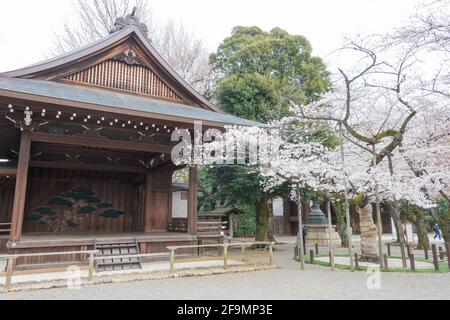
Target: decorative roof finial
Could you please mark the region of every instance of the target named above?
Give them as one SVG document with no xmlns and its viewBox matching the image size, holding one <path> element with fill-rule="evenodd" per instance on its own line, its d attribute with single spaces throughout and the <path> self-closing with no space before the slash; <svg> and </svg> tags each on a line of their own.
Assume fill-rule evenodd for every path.
<svg viewBox="0 0 450 320">
<path fill-rule="evenodd" d="M 148 28 L 146 24 L 140 22 L 138 17 L 136 15 L 137 11 L 137 7 L 134 7 L 131 14 L 129 14 L 124 18 L 125 17 L 120 17 L 116 20 L 113 28 L 110 33 L 114 33 L 126 28 L 132 25 L 135 25 L 144 35 L 148 40 L 150 40 L 148 36 Z"/>
</svg>

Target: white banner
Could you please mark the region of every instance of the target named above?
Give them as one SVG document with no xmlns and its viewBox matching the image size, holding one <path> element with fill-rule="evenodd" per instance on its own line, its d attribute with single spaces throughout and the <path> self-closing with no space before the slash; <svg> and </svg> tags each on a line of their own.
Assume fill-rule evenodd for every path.
<svg viewBox="0 0 450 320">
<path fill-rule="evenodd" d="M 394 221 L 391 217 L 392 233 L 392 238 L 393 240 L 397 240 L 397 232 Z"/>
</svg>

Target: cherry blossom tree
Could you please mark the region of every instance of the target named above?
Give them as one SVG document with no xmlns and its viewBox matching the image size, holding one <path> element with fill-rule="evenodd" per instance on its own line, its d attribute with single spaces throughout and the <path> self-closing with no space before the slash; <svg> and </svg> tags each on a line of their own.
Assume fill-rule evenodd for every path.
<svg viewBox="0 0 450 320">
<path fill-rule="evenodd" d="M 420 149 L 416 147 L 419 139 L 435 141 L 433 135 L 443 136 L 437 131 L 446 129 L 449 125 L 438 125 L 425 127 L 432 133 L 424 131 L 422 119 L 448 110 L 448 105 L 443 104 L 443 110 L 433 109 L 436 104 L 436 94 L 425 90 L 421 84 L 425 77 L 419 73 L 423 65 L 415 48 L 391 47 L 387 50 L 382 38 L 370 37 L 349 42 L 343 49 L 356 55 L 357 64 L 348 70 L 340 69 L 334 80 L 334 89 L 320 100 L 309 105 L 293 105 L 291 116 L 269 125 L 277 134 L 266 135 L 253 129 L 232 128 L 227 131 L 228 138 L 243 141 L 250 141 L 249 150 L 254 149 L 256 139 L 259 150 L 266 150 L 263 146 L 278 139 L 279 153 L 259 153 L 257 162 L 266 178 L 265 184 L 269 190 L 288 182 L 295 186 L 307 186 L 311 189 L 337 193 L 351 193 L 361 220 L 363 258 L 378 262 L 380 255 L 377 244 L 381 237 L 372 217 L 373 203 L 377 208 L 379 217 L 379 202 L 389 203 L 401 235 L 403 234 L 400 216 L 399 203 L 403 200 L 425 208 L 433 207 L 433 196 L 423 190 L 434 190 L 442 188 L 442 182 L 449 169 L 439 165 L 445 160 L 436 160 L 435 164 L 420 161 Z M 321 143 L 310 139 L 311 133 L 325 125 L 332 129 L 342 140 L 344 158 L 340 149 L 327 149 Z M 445 155 L 445 151 L 440 145 L 430 144 L 430 148 L 437 148 Z M 400 237 L 404 262 L 406 262 L 403 237 Z M 429 172 L 424 167 L 433 167 L 428 174 L 417 174 L 417 172 Z M 250 164 L 256 164 L 253 157 L 249 156 Z"/>
<path fill-rule="evenodd" d="M 449 156 L 450 152 L 450 99 L 446 99 L 438 93 L 436 101 L 430 101 L 427 108 L 425 108 L 419 113 L 398 152 L 397 157 L 403 160 L 404 164 L 413 171 L 416 178 L 422 179 L 424 184 L 423 191 L 429 199 L 435 199 L 439 197 L 450 203 L 449 190 L 450 192 L 450 160 Z M 419 247 L 425 247 L 429 246 L 428 237 L 422 211 L 417 209 L 415 220 L 417 226 L 419 237 Z M 446 214 L 442 217 L 435 214 L 435 218 L 440 225 L 442 230 L 445 230 L 444 237 L 449 240 L 448 232 L 450 224 L 450 210 L 447 210 Z"/>
</svg>

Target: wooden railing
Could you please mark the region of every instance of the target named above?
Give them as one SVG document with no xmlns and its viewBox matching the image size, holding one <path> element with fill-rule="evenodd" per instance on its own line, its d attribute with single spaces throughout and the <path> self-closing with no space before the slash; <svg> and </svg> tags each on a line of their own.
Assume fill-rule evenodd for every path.
<svg viewBox="0 0 450 320">
<path fill-rule="evenodd" d="M 88 259 L 89 263 L 89 273 L 88 278 L 91 283 L 93 281 L 95 256 L 99 251 L 73 251 L 71 252 L 66 252 L 44 253 L 39 253 L 4 255 L 0 255 L 0 260 L 7 260 L 6 275 L 6 279 L 4 287 L 6 290 L 10 290 L 12 284 L 13 270 L 15 263 L 16 259 L 22 258 L 35 257 L 63 256 L 66 255 L 86 255 L 90 258 Z"/>
<path fill-rule="evenodd" d="M 228 270 L 230 259 L 244 259 L 260 257 L 267 258 L 269 266 L 273 264 L 273 247 L 276 243 L 266 242 L 250 242 L 246 243 L 239 243 L 219 244 L 205 245 L 183 246 L 174 246 L 168 247 L 169 253 L 163 253 L 142 254 L 109 256 L 107 258 L 113 260 L 120 259 L 143 258 L 170 258 L 170 272 L 175 274 L 175 267 L 176 263 L 202 262 L 209 261 L 223 261 L 224 269 Z M 16 259 L 34 257 L 45 257 L 71 255 L 86 255 L 88 258 L 88 281 L 92 283 L 94 279 L 95 261 L 105 259 L 105 257 L 96 257 L 98 250 L 90 251 L 78 251 L 68 252 L 17 254 L 9 255 L 0 255 L 0 260 L 7 260 L 6 275 L 6 279 L 4 287 L 6 290 L 10 290 L 12 285 L 12 278 L 14 274 L 13 270 Z M 214 257 L 207 257 L 185 258 L 176 259 L 176 251 L 181 250 L 192 249 L 196 252 L 200 249 L 206 248 L 218 248 L 222 253 Z M 247 253 L 246 248 L 257 246 L 264 247 L 264 251 L 258 251 L 255 253 Z M 239 247 L 241 255 L 234 255 L 230 256 L 230 249 Z"/>
<path fill-rule="evenodd" d="M 227 270 L 229 266 L 228 262 L 230 258 L 237 259 L 243 259 L 259 257 L 264 257 L 268 259 L 269 265 L 273 265 L 273 246 L 276 244 L 272 242 L 251 242 L 247 243 L 240 243 L 218 244 L 205 245 L 189 246 L 172 246 L 167 248 L 170 252 L 170 272 L 175 274 L 175 267 L 176 263 L 202 262 L 209 261 L 223 261 L 224 269 Z M 222 253 L 217 256 L 207 257 L 200 257 L 184 259 L 176 259 L 176 251 L 180 250 L 193 249 L 197 250 L 200 249 L 204 249 L 206 248 L 218 248 Z M 255 246 L 265 246 L 269 250 L 258 253 L 247 254 L 245 249 Z M 237 256 L 230 256 L 229 253 L 231 248 L 241 248 L 241 255 Z"/>
<path fill-rule="evenodd" d="M 11 223 L 0 223 L 0 235 L 9 235 L 11 231 Z"/>
<path fill-rule="evenodd" d="M 169 253 L 153 253 L 151 254 L 138 254 L 118 255 L 104 256 L 94 257 L 95 262 L 96 261 L 109 260 L 125 260 L 139 258 L 139 259 L 152 258 L 169 258 Z"/>
</svg>

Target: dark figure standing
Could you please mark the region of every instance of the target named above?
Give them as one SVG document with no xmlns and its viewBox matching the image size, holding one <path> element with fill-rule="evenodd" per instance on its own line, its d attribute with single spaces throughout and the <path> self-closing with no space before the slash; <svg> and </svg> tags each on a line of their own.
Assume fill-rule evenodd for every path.
<svg viewBox="0 0 450 320">
<path fill-rule="evenodd" d="M 436 240 L 436 238 L 439 238 L 440 241 L 442 238 L 440 229 L 438 224 L 437 223 L 434 225 L 435 237 L 434 235 L 434 240 Z"/>
<path fill-rule="evenodd" d="M 306 225 L 303 225 L 302 231 L 303 235 L 303 247 L 304 253 L 306 256 L 306 240 L 308 233 L 308 229 Z"/>
</svg>

